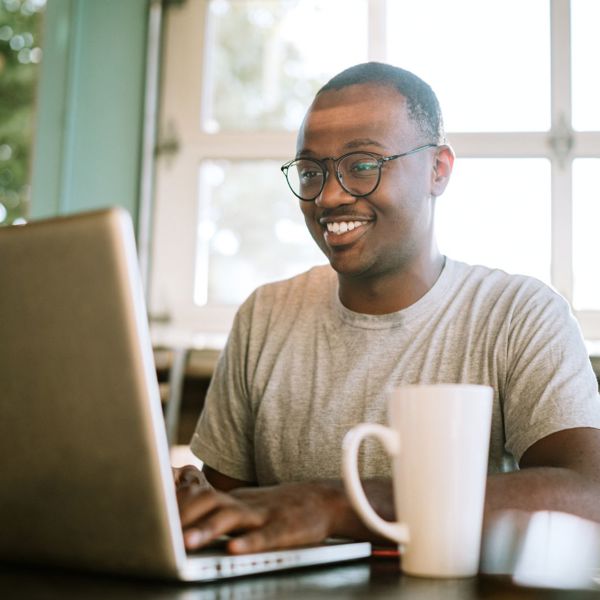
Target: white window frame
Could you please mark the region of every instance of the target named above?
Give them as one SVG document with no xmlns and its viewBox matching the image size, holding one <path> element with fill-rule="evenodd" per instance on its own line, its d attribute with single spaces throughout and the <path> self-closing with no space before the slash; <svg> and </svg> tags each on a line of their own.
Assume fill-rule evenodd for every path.
<svg viewBox="0 0 600 600">
<path fill-rule="evenodd" d="M 182 4 L 171 4 L 166 14 L 159 134 L 151 275 L 149 300 L 150 314 L 156 320 L 167 319 L 176 326 L 209 333 L 229 331 L 237 306 L 195 306 L 193 302 L 198 200 L 197 196 L 199 164 L 204 159 L 244 160 L 251 159 L 274 159 L 283 162 L 294 154 L 296 132 L 232 132 L 204 133 L 201 126 L 201 107 L 205 107 L 208 94 L 202 83 L 210 67 L 210 56 L 204 49 L 209 46 L 208 0 L 188 0 Z M 546 158 L 551 161 L 551 248 L 551 283 L 571 303 L 573 298 L 572 189 L 572 165 L 575 158 L 600 157 L 600 132 L 576 132 L 571 127 L 570 0 L 549 0 L 551 15 L 551 128 L 548 132 L 472 133 L 449 132 L 448 137 L 458 157 L 485 158 L 511 157 Z M 369 60 L 386 60 L 386 0 L 369 0 Z M 600 339 L 600 311 L 580 311 L 575 314 L 587 339 Z"/>
</svg>

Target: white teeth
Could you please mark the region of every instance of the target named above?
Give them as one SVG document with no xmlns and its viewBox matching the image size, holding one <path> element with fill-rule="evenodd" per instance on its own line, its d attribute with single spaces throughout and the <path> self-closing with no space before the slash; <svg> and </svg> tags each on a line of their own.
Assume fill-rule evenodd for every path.
<svg viewBox="0 0 600 600">
<path fill-rule="evenodd" d="M 353 222 L 340 222 L 328 223 L 326 224 L 328 232 L 336 234 L 342 234 L 364 225 L 366 223 L 358 220 Z"/>
</svg>

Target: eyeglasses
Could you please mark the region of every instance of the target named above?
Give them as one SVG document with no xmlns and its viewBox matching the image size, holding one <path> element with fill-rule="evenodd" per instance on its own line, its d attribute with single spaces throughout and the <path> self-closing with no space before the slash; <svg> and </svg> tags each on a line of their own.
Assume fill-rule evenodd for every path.
<svg viewBox="0 0 600 600">
<path fill-rule="evenodd" d="M 383 157 L 373 153 L 361 151 L 348 153 L 336 158 L 331 157 L 320 159 L 297 158 L 285 163 L 281 168 L 291 190 L 301 201 L 313 201 L 320 195 L 325 185 L 328 173 L 326 162 L 332 160 L 335 176 L 341 186 L 346 192 L 355 197 L 364 197 L 374 192 L 380 183 L 382 166 L 387 162 L 410 155 L 431 147 L 437 147 L 437 144 L 430 143 L 415 148 L 405 153 Z"/>
</svg>

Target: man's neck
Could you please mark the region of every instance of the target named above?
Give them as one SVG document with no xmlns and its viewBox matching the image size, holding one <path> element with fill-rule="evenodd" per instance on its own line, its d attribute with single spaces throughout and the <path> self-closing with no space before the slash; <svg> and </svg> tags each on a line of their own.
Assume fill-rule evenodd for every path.
<svg viewBox="0 0 600 600">
<path fill-rule="evenodd" d="M 431 289 L 439 277 L 444 267 L 446 257 L 437 252 L 426 261 L 410 264 L 404 271 L 370 277 L 346 277 L 338 274 L 340 300 L 345 307 L 355 312 L 366 314 L 387 314 L 401 310 L 415 303 Z"/>
</svg>

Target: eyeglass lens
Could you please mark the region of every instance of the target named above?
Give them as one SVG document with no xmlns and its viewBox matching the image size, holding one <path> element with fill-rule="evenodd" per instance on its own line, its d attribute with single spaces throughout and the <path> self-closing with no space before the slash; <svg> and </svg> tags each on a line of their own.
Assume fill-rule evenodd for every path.
<svg viewBox="0 0 600 600">
<path fill-rule="evenodd" d="M 342 158 L 337 164 L 337 174 L 342 187 L 349 193 L 356 196 L 369 195 L 377 186 L 380 174 L 380 164 L 376 158 L 367 154 L 353 153 Z M 287 178 L 290 186 L 296 195 L 303 199 L 312 200 L 318 196 L 324 185 L 326 174 L 322 164 L 312 159 L 300 159 L 291 163 L 287 172 Z"/>
</svg>

